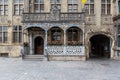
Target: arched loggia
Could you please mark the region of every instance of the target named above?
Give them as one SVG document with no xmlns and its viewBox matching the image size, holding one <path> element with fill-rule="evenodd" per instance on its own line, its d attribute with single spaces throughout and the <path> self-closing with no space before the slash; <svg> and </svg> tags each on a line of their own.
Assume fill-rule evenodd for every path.
<svg viewBox="0 0 120 80">
<path fill-rule="evenodd" d="M 77 27 L 72 27 L 68 28 L 66 33 L 67 35 L 67 45 L 82 45 L 83 39 L 83 33 L 81 29 Z"/>
<path fill-rule="evenodd" d="M 51 45 L 62 45 L 64 42 L 64 32 L 61 28 L 57 27 L 53 27 L 49 29 L 48 32 L 48 44 Z"/>
</svg>

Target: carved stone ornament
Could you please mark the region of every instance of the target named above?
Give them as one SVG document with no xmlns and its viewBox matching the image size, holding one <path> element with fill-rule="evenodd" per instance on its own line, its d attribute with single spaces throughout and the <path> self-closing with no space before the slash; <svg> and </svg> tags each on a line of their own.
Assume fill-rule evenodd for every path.
<svg viewBox="0 0 120 80">
<path fill-rule="evenodd" d="M 53 21 L 58 21 L 60 16 L 60 10 L 56 4 L 54 4 L 54 5 L 51 9 L 51 18 L 49 18 Z"/>
</svg>

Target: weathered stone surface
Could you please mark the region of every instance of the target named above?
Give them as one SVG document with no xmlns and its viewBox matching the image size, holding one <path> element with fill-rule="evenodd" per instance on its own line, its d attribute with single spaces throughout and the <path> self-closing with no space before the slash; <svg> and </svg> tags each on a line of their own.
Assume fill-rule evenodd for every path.
<svg viewBox="0 0 120 80">
<path fill-rule="evenodd" d="M 120 61 L 106 60 L 107 59 L 100 60 L 92 59 L 94 60 L 84 61 L 54 61 L 48 61 L 50 62 L 44 61 L 22 61 L 21 59 L 17 58 L 0 58 L 0 79 L 3 80 L 119 80 L 120 78 Z"/>
</svg>

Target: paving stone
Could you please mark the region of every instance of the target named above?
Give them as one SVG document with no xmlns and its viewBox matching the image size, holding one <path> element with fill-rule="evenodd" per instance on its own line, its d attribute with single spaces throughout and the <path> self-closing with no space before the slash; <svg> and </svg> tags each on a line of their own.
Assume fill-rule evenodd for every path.
<svg viewBox="0 0 120 80">
<path fill-rule="evenodd" d="M 97 60 L 80 61 L 47 61 L 25 61 L 20 59 L 22 58 L 0 58 L 0 80 L 119 80 L 120 78 L 120 61 L 106 60 Z"/>
</svg>

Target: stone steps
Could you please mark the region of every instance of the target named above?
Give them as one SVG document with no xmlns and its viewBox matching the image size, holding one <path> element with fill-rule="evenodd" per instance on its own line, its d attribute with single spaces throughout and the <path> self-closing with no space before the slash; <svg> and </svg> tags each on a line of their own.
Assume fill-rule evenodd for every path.
<svg viewBox="0 0 120 80">
<path fill-rule="evenodd" d="M 26 55 L 22 58 L 25 60 L 32 61 L 36 60 L 34 61 L 43 61 L 44 59 L 44 55 Z"/>
</svg>

